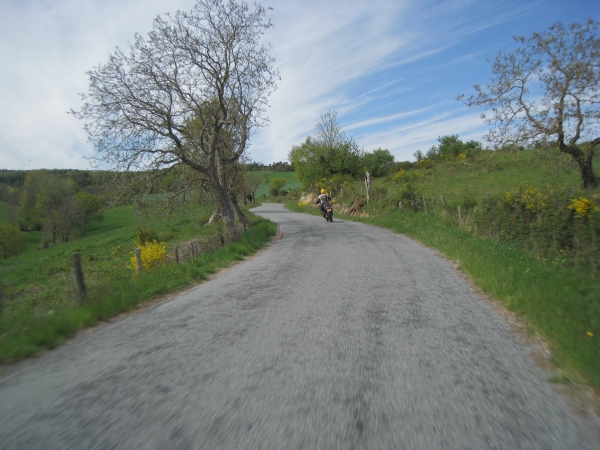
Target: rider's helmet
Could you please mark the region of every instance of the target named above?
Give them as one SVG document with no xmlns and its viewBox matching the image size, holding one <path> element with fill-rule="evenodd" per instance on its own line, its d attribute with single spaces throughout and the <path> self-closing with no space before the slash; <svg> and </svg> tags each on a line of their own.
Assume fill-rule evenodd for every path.
<svg viewBox="0 0 600 450">
<path fill-rule="evenodd" d="M 321 189 L 320 193 L 321 191 L 321 194 L 326 194 L 327 191 L 325 189 Z"/>
</svg>

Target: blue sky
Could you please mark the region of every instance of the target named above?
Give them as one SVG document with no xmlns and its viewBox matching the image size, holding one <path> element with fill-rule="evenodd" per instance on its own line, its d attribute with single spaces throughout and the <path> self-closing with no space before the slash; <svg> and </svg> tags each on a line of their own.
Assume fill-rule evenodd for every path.
<svg viewBox="0 0 600 450">
<path fill-rule="evenodd" d="M 471 93 L 473 84 L 485 84 L 491 75 L 489 62 L 499 51 L 514 48 L 513 35 L 528 35 L 547 28 L 555 22 L 571 23 L 600 18 L 600 0 L 522 0 L 518 1 L 430 0 L 274 0 L 260 2 L 274 9 L 268 13 L 275 25 L 265 37 L 272 47 L 281 76 L 277 91 L 270 97 L 269 125 L 252 138 L 249 153 L 251 159 L 265 163 L 286 160 L 290 149 L 312 134 L 322 112 L 335 109 L 344 131 L 368 151 L 385 147 L 399 160 L 413 160 L 413 154 L 418 148 L 425 152 L 441 135 L 458 134 L 462 140 L 479 139 L 488 129 L 479 117 L 481 111 L 469 110 L 454 98 L 460 93 Z M 66 112 L 81 106 L 78 94 L 86 91 L 88 83 L 85 71 L 105 62 L 116 46 L 126 48 L 134 33 L 146 34 L 157 14 L 191 9 L 195 0 L 0 0 L 0 127 L 0 168 L 14 169 L 63 168 L 90 168 L 87 156 L 93 156 L 93 148 L 82 129 L 82 124 Z"/>
</svg>

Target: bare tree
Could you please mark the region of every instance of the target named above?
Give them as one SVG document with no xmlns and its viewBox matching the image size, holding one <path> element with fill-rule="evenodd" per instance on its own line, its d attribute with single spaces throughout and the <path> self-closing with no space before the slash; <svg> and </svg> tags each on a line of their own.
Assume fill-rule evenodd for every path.
<svg viewBox="0 0 600 450">
<path fill-rule="evenodd" d="M 117 48 L 107 63 L 88 72 L 90 79 L 89 93 L 81 95 L 85 103 L 80 111 L 71 111 L 75 116 L 85 121 L 84 127 L 95 146 L 98 160 L 108 163 L 116 170 L 160 170 L 184 164 L 197 173 L 195 186 L 209 187 L 214 197 L 219 215 L 228 226 L 234 225 L 234 208 L 228 188 L 228 168 L 237 163 L 244 154 L 253 129 L 266 125 L 265 111 L 268 97 L 276 87 L 275 80 L 278 76 L 267 46 L 260 44 L 261 35 L 272 25 L 265 17 L 265 9 L 256 3 L 251 9 L 247 3 L 230 0 L 198 0 L 193 10 L 155 18 L 152 30 L 145 39 L 137 34 L 127 54 Z"/>
<path fill-rule="evenodd" d="M 493 127 L 486 137 L 487 141 L 496 145 L 529 145 L 541 142 L 554 141 L 559 151 L 572 156 L 580 168 L 583 188 L 594 188 L 598 185 L 592 167 L 595 146 L 600 143 L 599 123 L 600 119 L 600 40 L 597 35 L 599 21 L 589 20 L 584 25 L 574 24 L 564 27 L 560 22 L 553 25 L 546 31 L 535 33 L 529 38 L 515 37 L 518 46 L 513 52 L 500 52 L 492 62 L 493 77 L 486 87 L 474 86 L 476 94 L 464 99 L 468 107 L 483 107 L 491 111 L 491 116 L 481 115 Z M 577 146 L 578 141 L 587 142 L 587 149 L 585 153 Z"/>
<path fill-rule="evenodd" d="M 320 119 L 316 126 L 317 130 L 317 140 L 319 143 L 327 148 L 338 148 L 347 142 L 345 135 L 340 126 L 337 120 L 337 112 L 333 110 L 330 110 L 321 114 Z"/>
</svg>

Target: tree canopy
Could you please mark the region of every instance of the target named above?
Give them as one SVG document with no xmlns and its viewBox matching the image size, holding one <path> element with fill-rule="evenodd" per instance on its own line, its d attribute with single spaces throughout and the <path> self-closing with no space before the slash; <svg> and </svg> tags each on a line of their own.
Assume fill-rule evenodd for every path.
<svg viewBox="0 0 600 450">
<path fill-rule="evenodd" d="M 0 254 L 6 259 L 27 249 L 27 241 L 26 234 L 19 229 L 18 226 L 4 225 L 0 225 Z"/>
<path fill-rule="evenodd" d="M 269 47 L 260 43 L 263 32 L 272 25 L 265 17 L 265 9 L 257 3 L 251 7 L 246 3 L 233 0 L 197 0 L 193 10 L 156 18 L 147 37 L 136 35 L 127 53 L 117 48 L 107 62 L 88 72 L 90 80 L 89 92 L 82 95 L 84 106 L 73 114 L 84 121 L 84 127 L 95 146 L 98 159 L 119 170 L 156 170 L 183 165 L 196 172 L 194 190 L 204 186 L 211 190 L 217 205 L 217 210 L 227 225 L 233 225 L 233 210 L 238 210 L 232 179 L 239 171 L 230 168 L 241 162 L 253 130 L 266 124 L 265 112 L 268 97 L 276 86 L 277 71 L 273 67 L 274 60 L 269 54 Z"/>
<path fill-rule="evenodd" d="M 516 37 L 517 47 L 514 51 L 500 52 L 492 62 L 492 78 L 487 86 L 474 85 L 476 93 L 468 97 L 458 96 L 470 107 L 483 107 L 492 114 L 481 116 L 493 127 L 485 138 L 488 142 L 499 146 L 543 143 L 554 141 L 559 151 L 571 155 L 580 167 L 583 188 L 595 188 L 597 184 L 592 165 L 595 146 L 600 143 L 600 39 L 597 35 L 598 21 L 590 20 L 583 24 L 572 24 L 565 27 L 561 22 L 552 25 L 547 31 L 533 33 L 530 38 Z M 587 143 L 587 151 L 582 151 L 577 143 Z"/>
<path fill-rule="evenodd" d="M 364 168 L 362 159 L 364 152 L 352 138 L 346 138 L 337 121 L 337 112 L 329 111 L 321 115 L 321 119 L 317 125 L 317 138 L 308 136 L 302 145 L 293 147 L 289 153 L 289 158 L 298 178 L 306 188 L 324 178 L 328 178 L 334 175 L 348 175 L 355 178 Z"/>
</svg>

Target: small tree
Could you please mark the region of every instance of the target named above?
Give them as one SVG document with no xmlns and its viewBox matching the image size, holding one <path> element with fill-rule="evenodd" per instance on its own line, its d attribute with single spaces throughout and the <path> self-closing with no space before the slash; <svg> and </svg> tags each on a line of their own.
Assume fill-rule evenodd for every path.
<svg viewBox="0 0 600 450">
<path fill-rule="evenodd" d="M 379 177 L 387 174 L 394 162 L 395 158 L 388 150 L 379 148 L 370 152 L 365 153 L 363 157 L 363 163 L 367 171 L 371 173 L 373 177 Z"/>
<path fill-rule="evenodd" d="M 261 182 L 261 178 L 258 174 L 254 173 L 246 173 L 244 177 L 245 188 L 244 197 L 244 205 L 246 202 L 246 200 L 251 201 L 255 203 L 255 193 Z"/>
<path fill-rule="evenodd" d="M 352 138 L 346 138 L 337 121 L 337 114 L 334 110 L 321 114 L 321 119 L 317 125 L 317 138 L 307 137 L 304 143 L 298 146 L 293 146 L 288 156 L 297 176 L 305 188 L 324 178 L 329 178 L 333 175 L 338 174 L 343 175 L 347 174 L 354 178 L 361 173 L 364 152 Z"/>
<path fill-rule="evenodd" d="M 282 177 L 277 177 L 279 178 L 275 178 L 271 181 L 270 186 L 269 192 L 272 196 L 276 196 L 279 195 L 279 192 L 282 187 L 286 184 L 286 179 Z"/>
<path fill-rule="evenodd" d="M 74 197 L 78 203 L 78 213 L 80 232 L 81 237 L 85 235 L 87 224 L 93 220 L 100 222 L 104 221 L 103 208 L 103 202 L 101 198 L 89 193 L 81 191 L 75 194 Z"/>
<path fill-rule="evenodd" d="M 0 252 L 3 256 L 6 259 L 11 256 L 17 255 L 19 253 L 26 250 L 27 246 L 27 242 L 26 233 L 22 232 L 17 226 L 3 225 L 0 228 Z"/>
<path fill-rule="evenodd" d="M 482 107 L 491 111 L 491 116 L 481 115 L 493 127 L 485 138 L 488 142 L 498 145 L 527 145 L 554 140 L 560 152 L 571 155 L 580 167 L 583 188 L 596 188 L 597 183 L 592 166 L 595 146 L 600 143 L 599 131 L 600 111 L 600 40 L 597 36 L 598 21 L 590 20 L 583 25 L 575 24 L 564 27 L 560 22 L 553 25 L 546 31 L 534 33 L 530 38 L 514 37 L 519 46 L 512 52 L 500 52 L 492 64 L 493 78 L 486 87 L 474 86 L 476 94 L 464 99 L 468 107 Z M 579 141 L 588 142 L 585 154 L 577 145 Z"/>
</svg>

